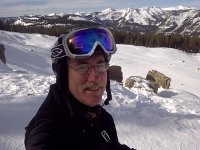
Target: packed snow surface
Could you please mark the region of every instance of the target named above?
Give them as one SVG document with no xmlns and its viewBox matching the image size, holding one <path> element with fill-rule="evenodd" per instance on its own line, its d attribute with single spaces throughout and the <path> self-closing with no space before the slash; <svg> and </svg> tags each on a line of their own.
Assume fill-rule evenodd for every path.
<svg viewBox="0 0 200 150">
<path fill-rule="evenodd" d="M 140 150 L 200 150 L 200 58 L 200 54 L 187 54 L 179 50 L 167 48 L 150 48 L 127 45 L 117 45 L 118 51 L 112 58 L 110 65 L 121 65 L 123 74 L 123 83 L 129 76 L 139 76 L 145 78 L 148 72 L 153 69 L 162 73 L 171 78 L 171 85 L 169 89 L 159 88 L 158 94 L 150 92 L 144 88 L 133 88 L 129 89 L 114 81 L 111 82 L 111 86 L 113 99 L 109 105 L 104 107 L 113 115 L 115 121 L 120 142 Z M 55 77 L 51 69 L 50 50 L 57 37 L 37 34 L 24 34 L 0 31 L 0 43 L 4 45 L 6 50 L 5 52 L 7 64 L 0 63 L 0 150 L 24 150 L 24 139 L 25 127 L 33 117 L 44 100 L 48 92 L 50 84 L 55 83 Z M 145 87 L 146 82 L 138 83 L 143 85 Z M 105 100 L 106 94 L 103 97 Z"/>
</svg>

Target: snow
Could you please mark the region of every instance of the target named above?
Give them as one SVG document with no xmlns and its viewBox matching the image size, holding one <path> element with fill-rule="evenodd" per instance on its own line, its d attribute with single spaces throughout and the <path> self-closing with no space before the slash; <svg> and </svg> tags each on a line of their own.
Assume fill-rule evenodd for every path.
<svg viewBox="0 0 200 150">
<path fill-rule="evenodd" d="M 75 20 L 84 21 L 90 21 L 86 18 L 77 16 L 69 16 L 69 18 L 67 19 L 73 20 L 77 21 Z"/>
<path fill-rule="evenodd" d="M 115 11 L 117 11 L 111 8 L 108 8 L 104 10 L 103 9 L 101 13 L 104 14 L 111 13 L 109 12 Z"/>
<path fill-rule="evenodd" d="M 149 24 L 149 20 L 154 21 L 156 21 L 156 18 L 152 17 L 156 15 L 156 17 L 160 19 L 161 18 L 166 18 L 166 16 L 161 14 L 165 13 L 164 12 L 161 8 L 157 7 L 154 7 L 150 8 L 143 8 L 137 9 L 129 8 L 120 10 L 116 10 L 109 8 L 105 10 L 102 11 L 99 15 L 101 20 L 118 20 L 122 18 L 126 19 L 123 21 L 126 21 L 132 23 L 134 22 L 140 24 L 144 25 L 148 25 Z"/>
<path fill-rule="evenodd" d="M 0 62 L 0 72 L 7 72 L 11 71 L 9 67 L 1 61 Z"/>
<path fill-rule="evenodd" d="M 163 8 L 157 7 L 144 7 L 135 9 L 131 7 L 123 9 L 116 9 L 108 8 L 98 12 L 73 12 L 65 14 L 62 13 L 58 14 L 57 13 L 53 13 L 46 15 L 24 15 L 18 18 L 14 23 L 15 25 L 20 24 L 25 26 L 36 25 L 42 25 L 46 27 L 50 27 L 53 26 L 47 23 L 46 19 L 55 19 L 59 17 L 59 16 L 63 17 L 65 15 L 69 16 L 68 20 L 83 21 L 90 21 L 95 22 L 95 20 L 108 21 L 112 23 L 117 21 L 119 24 L 116 26 L 120 27 L 124 27 L 127 25 L 134 24 L 134 23 L 142 25 L 151 25 L 159 27 L 157 32 L 181 32 L 182 34 L 197 33 L 199 29 L 200 24 L 199 16 L 198 18 L 199 11 L 198 9 L 190 7 L 179 6 L 175 7 Z M 56 24 L 59 26 L 72 26 L 69 24 Z M 37 19 L 40 18 L 40 20 Z"/>
<path fill-rule="evenodd" d="M 173 10 L 183 10 L 192 9 L 196 9 L 193 7 L 185 7 L 181 5 L 174 7 L 161 8 L 164 10 L 172 11 Z"/>
<path fill-rule="evenodd" d="M 28 18 L 26 19 L 33 20 L 39 20 L 39 18 L 35 17 L 31 17 L 33 18 Z"/>
<path fill-rule="evenodd" d="M 62 13 L 57 14 L 59 13 L 51 13 L 46 16 L 52 17 L 57 16 L 61 16 L 61 17 L 65 15 Z"/>
<path fill-rule="evenodd" d="M 123 74 L 123 83 L 129 76 L 139 76 L 145 78 L 148 72 L 154 69 L 166 75 L 172 79 L 170 89 L 159 88 L 158 95 L 146 89 L 146 83 L 142 78 L 138 78 L 138 85 L 141 80 L 144 88 L 136 87 L 129 89 L 111 80 L 111 86 L 113 98 L 109 105 L 104 107 L 113 115 L 115 121 L 120 142 L 126 144 L 139 150 L 148 150 L 152 149 L 157 150 L 200 150 L 200 91 L 200 54 L 187 54 L 179 50 L 168 48 L 149 48 L 130 45 L 117 45 L 118 51 L 112 58 L 110 64 L 113 65 L 121 65 Z M 6 65 L 0 62 L 0 121 L 0 150 L 25 150 L 23 142 L 24 139 L 25 127 L 37 111 L 47 94 L 49 89 L 49 85 L 55 82 L 55 77 L 51 69 L 50 49 L 57 38 L 51 36 L 36 34 L 23 34 L 11 32 L 0 31 L 0 43 L 4 45 L 6 50 L 5 53 L 7 61 Z M 105 100 L 106 94 L 103 97 Z"/>
<path fill-rule="evenodd" d="M 18 25 L 19 23 L 19 25 L 28 26 L 32 25 L 32 23 L 27 23 L 23 21 L 21 19 L 17 20 L 15 23 L 14 21 L 14 25 Z"/>
<path fill-rule="evenodd" d="M 171 24 L 172 27 L 174 24 L 178 26 L 177 27 L 173 29 L 175 30 L 172 31 L 175 31 L 180 28 L 181 28 L 181 27 L 185 22 L 189 22 L 191 19 L 192 18 L 196 18 L 194 17 L 198 15 L 198 10 L 197 12 L 194 8 L 194 10 L 190 10 L 190 11 L 183 12 L 179 15 L 174 15 L 169 17 L 168 19 L 168 21 L 169 19 L 168 24 Z M 184 30 L 186 31 L 182 31 L 182 33 L 187 32 L 187 29 L 192 27 L 190 26 L 189 26 Z M 197 22 L 198 22 L 198 18 L 197 18 L 192 21 Z M 196 26 L 197 29 L 198 25 L 198 23 Z M 195 25 L 194 28 L 195 30 Z"/>
</svg>

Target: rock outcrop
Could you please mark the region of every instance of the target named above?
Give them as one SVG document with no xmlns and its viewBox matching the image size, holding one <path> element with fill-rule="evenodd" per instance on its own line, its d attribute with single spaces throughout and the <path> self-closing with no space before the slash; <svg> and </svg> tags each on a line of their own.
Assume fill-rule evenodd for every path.
<svg viewBox="0 0 200 150">
<path fill-rule="evenodd" d="M 113 65 L 115 66 L 110 66 L 109 69 L 109 73 L 110 79 L 116 81 L 120 83 L 122 83 L 123 78 L 123 74 L 121 70 L 121 67 L 119 66 Z"/>
<path fill-rule="evenodd" d="M 129 89 L 133 88 L 142 89 L 146 90 L 148 92 L 152 92 L 157 93 L 157 92 L 159 85 L 157 83 L 149 81 L 142 77 L 138 76 L 130 76 L 130 77 L 126 79 L 125 83 L 125 87 L 128 87 Z"/>
<path fill-rule="evenodd" d="M 170 86 L 171 78 L 170 78 L 163 74 L 155 70 L 151 70 L 153 71 L 149 71 L 146 77 L 146 80 L 148 80 L 152 82 L 152 83 L 156 83 L 163 88 L 168 89 Z"/>
<path fill-rule="evenodd" d="M 6 63 L 5 50 L 5 49 L 4 45 L 0 44 L 0 59 L 5 65 Z"/>
</svg>

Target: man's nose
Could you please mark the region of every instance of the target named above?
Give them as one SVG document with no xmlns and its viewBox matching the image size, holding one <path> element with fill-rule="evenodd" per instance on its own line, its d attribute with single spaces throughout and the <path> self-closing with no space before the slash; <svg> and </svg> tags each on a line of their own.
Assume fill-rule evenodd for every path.
<svg viewBox="0 0 200 150">
<path fill-rule="evenodd" d="M 95 66 L 91 66 L 88 73 L 88 80 L 91 81 L 95 81 L 99 79 L 99 72 L 98 74 L 97 70 Z"/>
</svg>

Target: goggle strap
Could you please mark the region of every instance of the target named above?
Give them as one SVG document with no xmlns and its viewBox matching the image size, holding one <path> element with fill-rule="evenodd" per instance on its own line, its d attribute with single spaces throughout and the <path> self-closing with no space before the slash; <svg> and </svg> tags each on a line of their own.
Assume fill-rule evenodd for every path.
<svg viewBox="0 0 200 150">
<path fill-rule="evenodd" d="M 51 57 L 52 59 L 57 58 L 61 58 L 65 56 L 66 56 L 65 50 L 64 49 L 63 44 L 61 44 L 57 46 L 52 48 L 51 53 Z"/>
<path fill-rule="evenodd" d="M 108 102 L 112 100 L 112 96 L 110 86 L 110 82 L 109 73 L 109 69 L 107 72 L 107 82 L 106 87 L 107 97 L 105 101 L 104 100 L 104 105 L 108 105 L 110 103 Z"/>
</svg>

